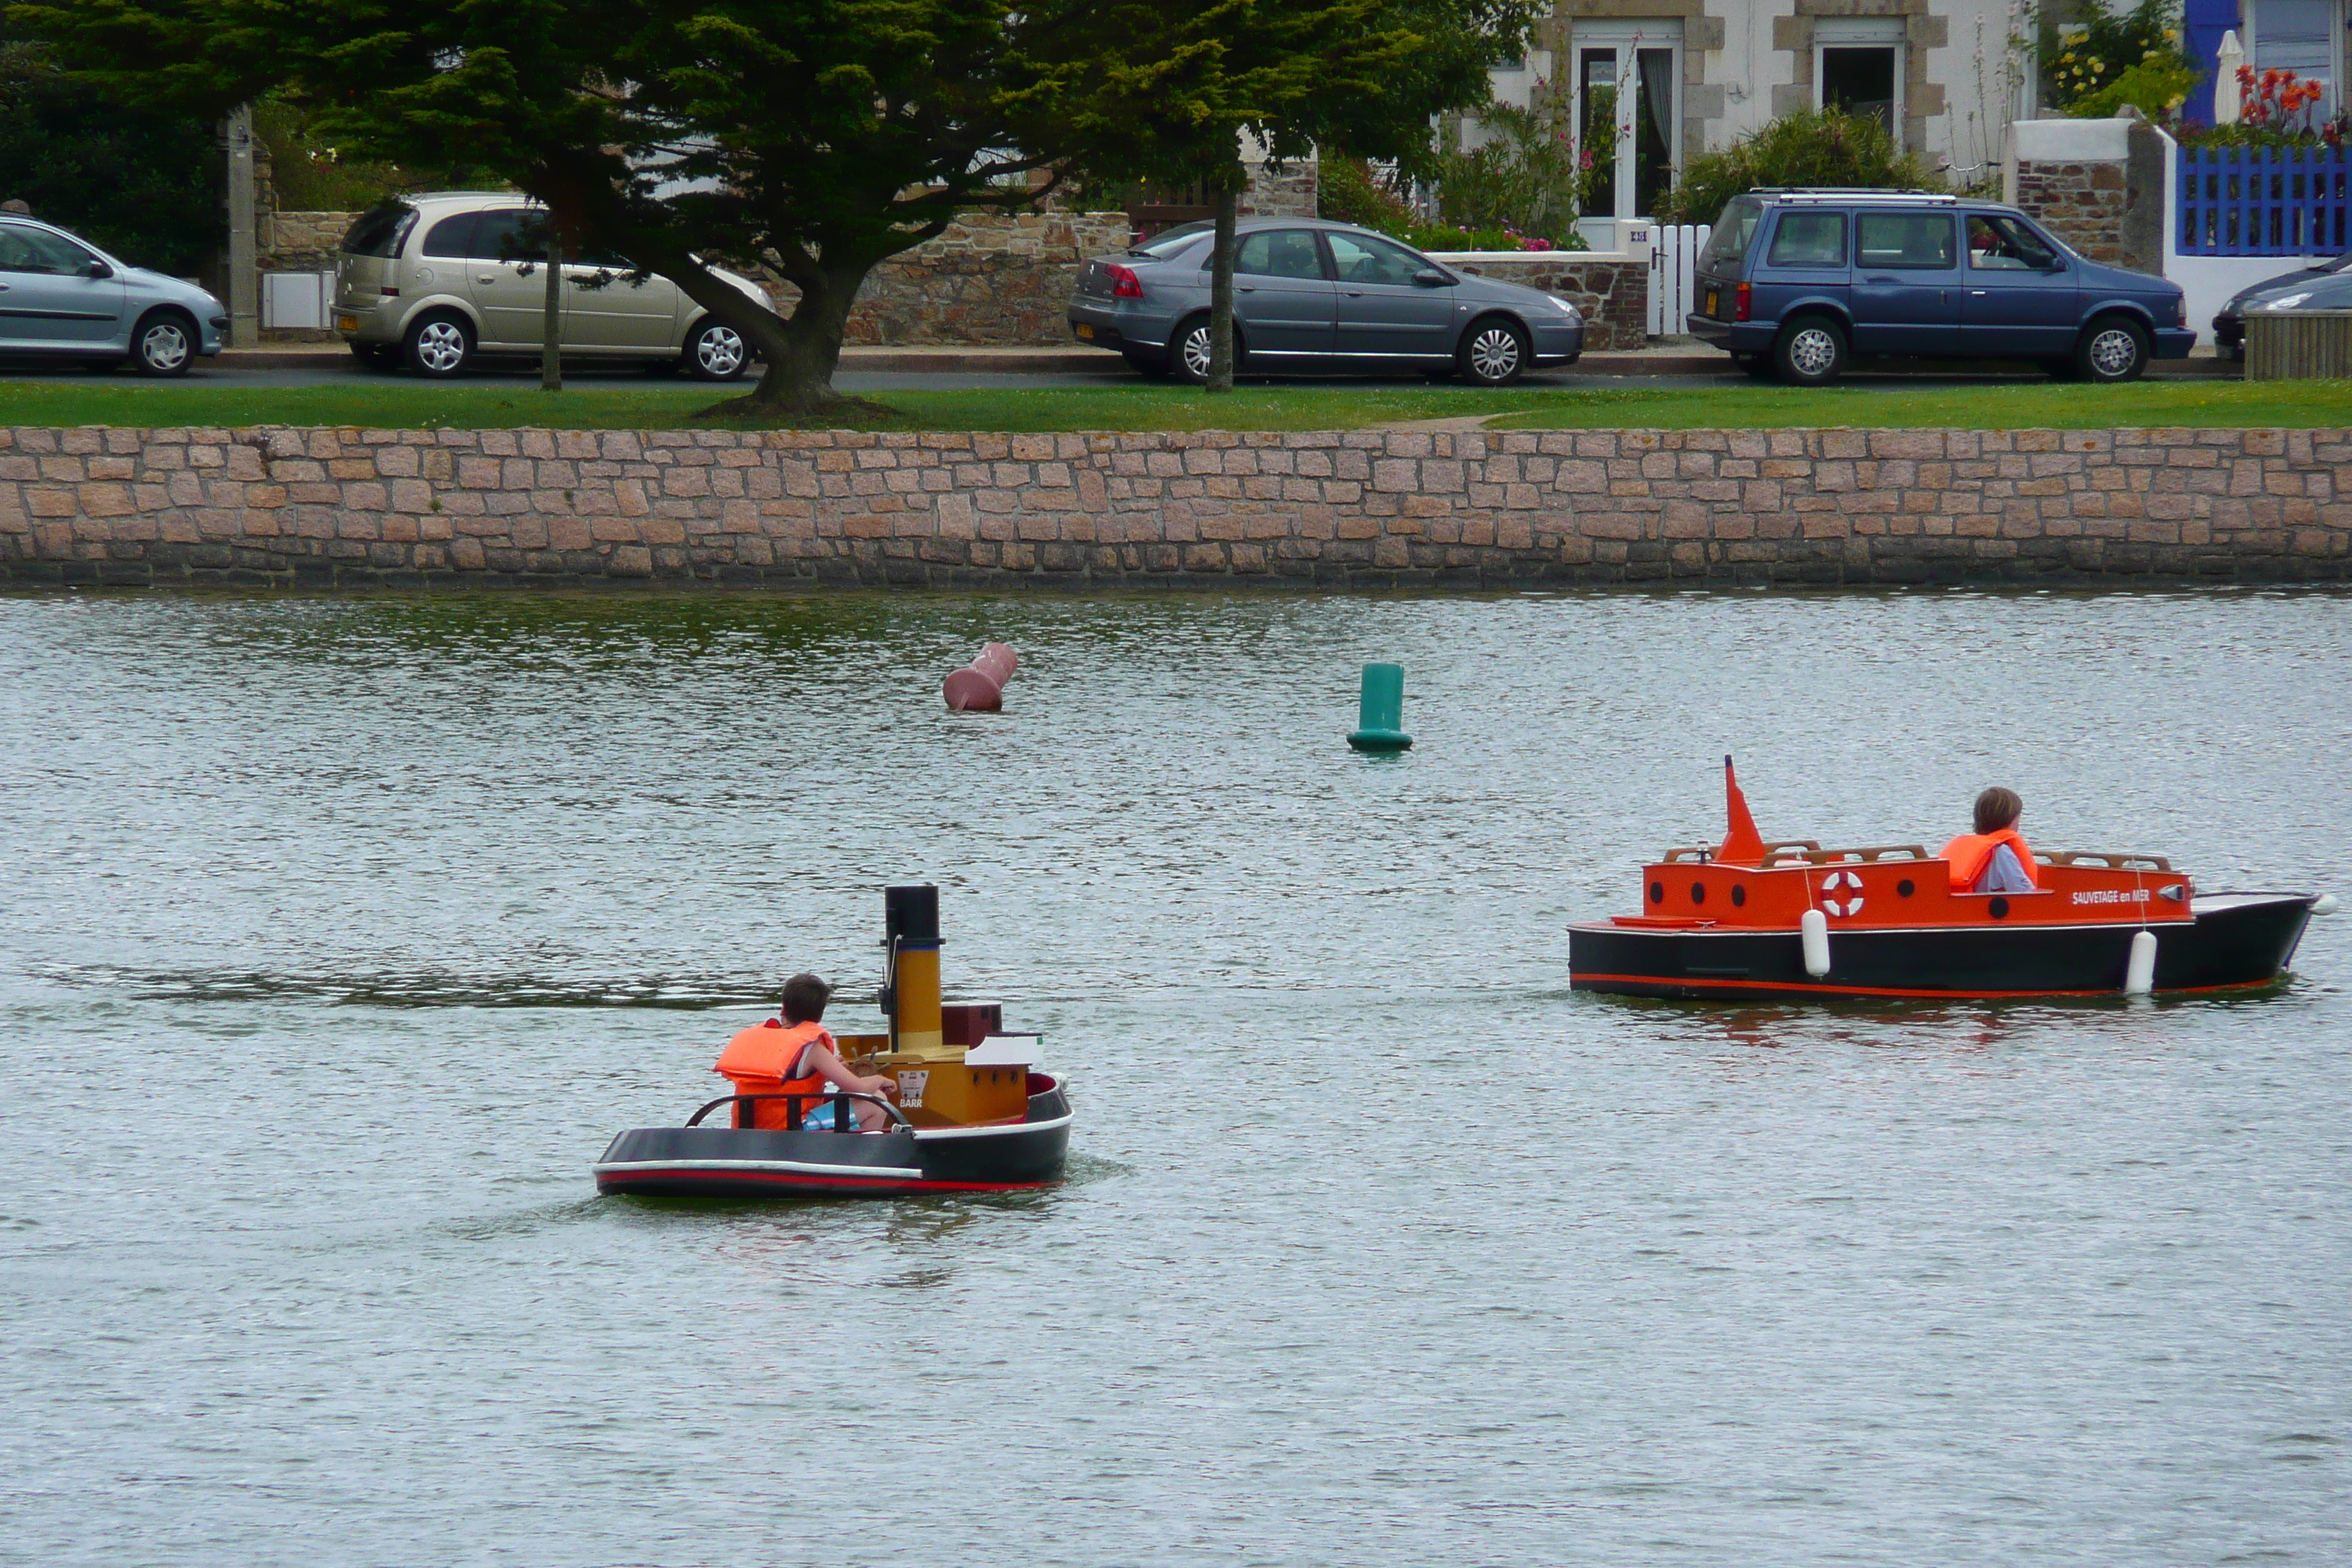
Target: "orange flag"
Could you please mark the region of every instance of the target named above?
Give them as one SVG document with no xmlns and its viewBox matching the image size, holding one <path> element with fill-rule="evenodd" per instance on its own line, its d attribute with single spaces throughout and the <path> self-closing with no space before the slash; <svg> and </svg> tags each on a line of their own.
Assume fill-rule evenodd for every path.
<svg viewBox="0 0 2352 1568">
<path fill-rule="evenodd" d="M 1731 755 L 1727 754 L 1725 760 L 1728 833 L 1715 856 L 1719 862 L 1748 865 L 1761 865 L 1765 852 L 1765 847 L 1736 778 Z"/>
</svg>

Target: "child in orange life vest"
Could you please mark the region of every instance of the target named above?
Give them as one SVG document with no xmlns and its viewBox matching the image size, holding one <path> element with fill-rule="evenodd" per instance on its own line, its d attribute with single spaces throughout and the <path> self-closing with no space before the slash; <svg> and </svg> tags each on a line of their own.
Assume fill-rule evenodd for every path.
<svg viewBox="0 0 2352 1568">
<path fill-rule="evenodd" d="M 2002 893 L 2034 891 L 2033 856 L 2015 826 L 2021 813 L 2021 798 L 2012 790 L 1997 786 L 1986 789 L 1976 800 L 1974 811 L 1975 834 L 1958 837 L 1944 847 L 1941 858 L 1949 862 L 1951 889 L 1956 892 Z"/>
<path fill-rule="evenodd" d="M 823 1094 L 828 1086 L 853 1092 L 882 1095 L 896 1093 L 896 1081 L 887 1077 L 862 1077 L 850 1071 L 839 1058 L 834 1038 L 820 1021 L 830 996 L 830 986 L 813 973 L 801 973 L 787 982 L 782 994 L 782 1020 L 740 1032 L 730 1042 L 714 1070 L 729 1077 L 741 1094 Z M 844 1101 L 803 1101 L 804 1129 L 815 1131 L 837 1131 L 836 1110 Z M 762 1101 L 755 1103 L 752 1125 L 772 1128 L 787 1127 L 784 1101 Z M 860 1131 L 874 1131 L 884 1126 L 887 1119 L 880 1106 L 866 1101 L 851 1101 Z"/>
</svg>

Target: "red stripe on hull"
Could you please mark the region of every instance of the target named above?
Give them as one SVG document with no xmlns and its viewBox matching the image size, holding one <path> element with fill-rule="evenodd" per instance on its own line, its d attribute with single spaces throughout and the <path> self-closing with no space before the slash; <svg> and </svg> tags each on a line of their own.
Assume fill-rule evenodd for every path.
<svg viewBox="0 0 2352 1568">
<path fill-rule="evenodd" d="M 1708 988 L 1801 995 L 1943 1000 L 2024 999 L 2055 997 L 2085 998 L 2122 995 L 2117 988 L 2077 990 L 1972 990 L 1965 991 L 1856 986 L 1697 977 L 1631 974 L 1571 974 L 1571 989 L 1583 988 L 1594 983 L 1699 989 Z M 2199 994 L 2259 988 L 2275 984 L 2279 976 L 2263 979 L 2199 987 L 2168 988 L 2157 994 L 2166 995 Z"/>
</svg>

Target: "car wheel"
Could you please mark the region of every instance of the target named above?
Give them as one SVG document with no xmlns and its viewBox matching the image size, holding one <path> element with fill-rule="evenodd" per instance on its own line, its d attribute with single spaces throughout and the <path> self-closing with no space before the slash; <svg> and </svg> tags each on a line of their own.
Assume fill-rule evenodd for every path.
<svg viewBox="0 0 2352 1568">
<path fill-rule="evenodd" d="M 152 377 L 176 377 L 185 374 L 196 355 L 197 338 L 194 323 L 186 317 L 172 311 L 158 311 L 143 319 L 133 332 L 132 359 L 141 374 Z"/>
<path fill-rule="evenodd" d="M 748 343 L 735 329 L 715 319 L 706 319 L 697 324 L 686 339 L 683 363 L 692 378 L 711 381 L 727 381 L 741 376 L 751 358 Z"/>
<path fill-rule="evenodd" d="M 1525 331 L 1513 322 L 1496 316 L 1474 321 L 1461 342 L 1456 354 L 1457 374 L 1474 384 L 1492 387 L 1510 384 L 1521 378 L 1532 359 L 1532 350 Z"/>
<path fill-rule="evenodd" d="M 1171 378 L 1185 385 L 1202 385 L 1208 382 L 1212 357 L 1212 338 L 1209 315 L 1202 313 L 1181 321 L 1171 337 L 1168 373 Z M 1232 349 L 1235 374 L 1241 372 L 1244 357 L 1244 345 L 1237 331 Z"/>
<path fill-rule="evenodd" d="M 2075 367 L 2085 379 L 2097 384 L 2116 384 L 2137 379 L 2145 371 L 2149 356 L 2147 338 L 2137 324 L 2119 316 L 2095 321 L 2079 340 L 2075 354 Z"/>
<path fill-rule="evenodd" d="M 1824 316 L 1801 317 L 1782 331 L 1773 352 L 1773 363 L 1781 379 L 1795 385 L 1823 386 L 1835 383 L 1842 375 L 1847 362 L 1847 342 L 1838 323 Z"/>
<path fill-rule="evenodd" d="M 404 360 L 418 374 L 436 379 L 457 375 L 470 361 L 474 351 L 474 338 L 465 320 L 453 314 L 438 313 L 421 318 L 411 329 L 405 340 Z"/>
</svg>

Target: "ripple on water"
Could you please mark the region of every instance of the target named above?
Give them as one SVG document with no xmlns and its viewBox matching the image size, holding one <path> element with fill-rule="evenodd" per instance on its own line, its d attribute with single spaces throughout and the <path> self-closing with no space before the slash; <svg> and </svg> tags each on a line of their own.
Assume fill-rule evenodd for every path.
<svg viewBox="0 0 2352 1568">
<path fill-rule="evenodd" d="M 2346 958 L 2336 925 L 2315 927 L 2295 981 L 2265 996 L 2158 1003 L 1688 1007 L 1570 994 L 1563 923 L 1626 904 L 1642 858 L 1717 832 L 1726 749 L 1767 831 L 1853 842 L 1941 841 L 1985 782 L 2020 788 L 2037 845 L 2162 849 L 2213 884 L 2335 886 L 2347 833 L 2347 602 L 2334 595 L 1769 595 L 1738 593 L 1366 599 L 0 597 L 0 1393 L 8 1540 L 32 1563 L 906 1561 L 1620 1563 L 2342 1562 L 2349 1542 Z M 880 885 L 940 883 L 950 984 L 1044 1031 L 1080 1113 L 1069 1182 L 1046 1194 L 769 1205 L 594 1198 L 587 1168 L 615 1129 L 680 1118 L 715 1091 L 714 1050 L 802 967 L 835 979 L 838 1024 L 872 1025 Z M 1414 752 L 1370 763 L 1344 748 L 1361 661 L 1402 661 Z M 1003 717 L 945 715 L 936 681 L 989 637 L 1022 650 Z"/>
</svg>

